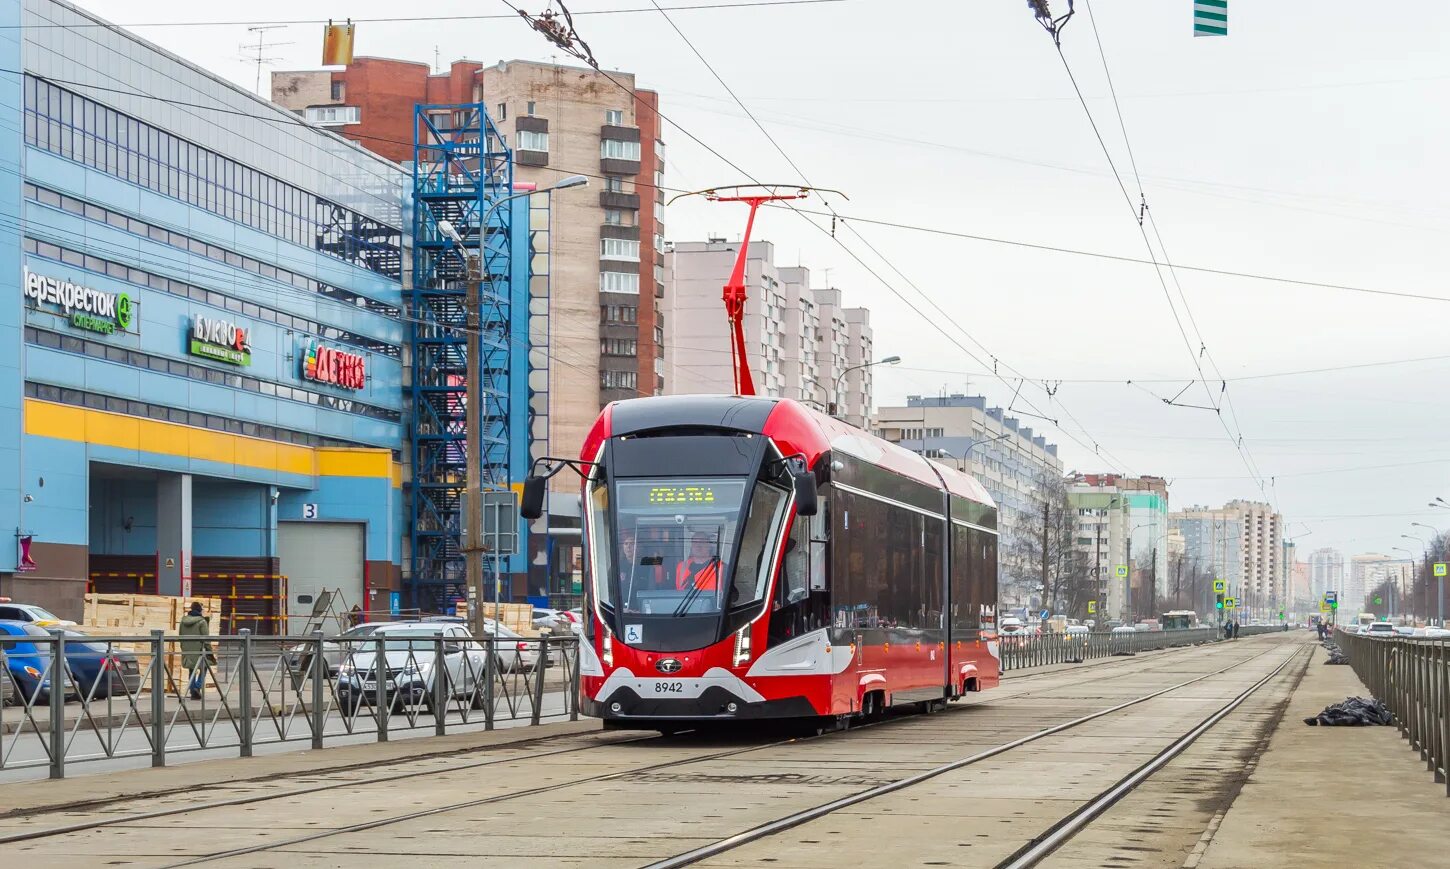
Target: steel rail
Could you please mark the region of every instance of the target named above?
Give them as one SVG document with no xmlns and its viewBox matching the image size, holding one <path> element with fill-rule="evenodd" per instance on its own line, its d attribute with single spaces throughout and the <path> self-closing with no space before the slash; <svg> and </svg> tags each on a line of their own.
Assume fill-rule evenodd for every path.
<svg viewBox="0 0 1450 869">
<path fill-rule="evenodd" d="M 887 784 L 881 785 L 785 816 L 707 845 L 646 865 L 644 869 L 677 869 L 777 834 L 851 806 L 906 789 L 953 771 L 983 761 L 1025 745 L 1148 701 L 1168 693 L 1225 673 L 1254 661 L 1276 649 L 1270 648 L 1227 667 L 1181 682 L 1133 699 L 1048 728 Z"/>
<path fill-rule="evenodd" d="M 575 786 L 653 772 L 664 769 L 764 750 L 806 740 L 826 738 L 840 731 L 823 731 L 812 736 L 798 737 L 654 764 L 623 771 L 608 773 L 465 801 L 369 821 L 345 827 L 319 831 L 284 841 L 263 843 L 229 851 L 194 857 L 181 862 L 167 865 L 167 869 L 189 866 L 292 846 L 335 836 L 359 832 L 484 805 L 537 795 Z M 1079 723 L 1140 702 L 1170 690 L 1210 678 L 1259 658 L 1273 650 L 1267 649 L 1256 655 L 1219 670 L 1080 720 Z M 853 729 L 914 720 L 914 716 L 872 722 Z M 651 741 L 659 737 L 651 737 L 636 741 Z M 1048 735 L 1048 730 L 1035 737 Z"/>
<path fill-rule="evenodd" d="M 996 869 L 1027 869 L 1036 865 L 1074 837 L 1083 829 L 1193 744 L 1198 739 L 1301 656 L 1298 651 L 1273 670 L 1202 721 L 1146 762 L 1088 802 L 1077 808 L 998 864 Z M 1308 654 L 1302 656 L 1307 664 Z"/>
<path fill-rule="evenodd" d="M 345 780 L 265 794 L 254 794 L 125 815 L 115 815 L 48 828 L 0 835 L 0 845 L 46 838 L 93 829 L 174 816 L 188 813 L 308 795 L 346 787 L 361 787 L 401 780 L 424 774 L 416 771 L 404 771 L 362 780 Z M 195 789 L 173 788 L 138 796 L 121 795 L 111 799 L 67 803 L 34 811 L 20 810 L 0 814 L 0 818 L 23 818 L 55 813 L 95 809 L 129 800 L 161 798 Z M 441 750 L 402 759 L 397 763 L 411 764 L 439 758 L 524 747 L 579 736 L 588 736 L 591 732 L 580 734 L 559 734 L 461 750 Z M 446 772 L 473 769 L 486 766 L 660 739 L 657 735 L 612 740 L 605 743 L 539 752 L 520 757 L 498 758 L 450 767 Z M 293 777 L 296 773 L 283 772 L 252 778 L 229 780 L 230 783 L 260 783 Z M 323 774 L 331 775 L 377 766 L 372 762 L 360 762 L 326 769 Z M 1045 672 L 1003 676 L 1013 681 L 1039 676 L 1070 675 L 1076 671 L 1055 670 Z M 1097 669 L 1140 662 L 1124 660 L 1104 659 L 1082 665 Z M 783 740 L 752 747 L 748 750 L 762 749 L 784 744 L 792 740 Z M 1013 694 L 1012 698 L 1037 695 L 1048 688 Z M 1159 668 L 1148 667 L 1106 677 L 1113 678 Z M 891 722 L 879 721 L 852 727 L 858 730 L 866 726 Z M 555 786 L 564 787 L 575 782 L 565 782 Z"/>
</svg>

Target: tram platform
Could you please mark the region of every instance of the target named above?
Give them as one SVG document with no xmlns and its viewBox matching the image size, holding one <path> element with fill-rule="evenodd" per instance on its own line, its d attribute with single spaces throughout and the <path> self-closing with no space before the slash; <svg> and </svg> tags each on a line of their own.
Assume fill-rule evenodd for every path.
<svg viewBox="0 0 1450 869">
<path fill-rule="evenodd" d="M 1395 727 L 1308 727 L 1303 720 L 1348 696 L 1367 696 L 1368 692 L 1349 666 L 1324 666 L 1324 650 L 1318 647 L 1303 680 L 1290 698 L 1287 710 L 1241 792 L 1188 866 L 1198 869 L 1266 868 L 1342 864 L 1364 867 L 1450 867 L 1450 802 L 1443 783 L 1438 782 Z"/>
</svg>

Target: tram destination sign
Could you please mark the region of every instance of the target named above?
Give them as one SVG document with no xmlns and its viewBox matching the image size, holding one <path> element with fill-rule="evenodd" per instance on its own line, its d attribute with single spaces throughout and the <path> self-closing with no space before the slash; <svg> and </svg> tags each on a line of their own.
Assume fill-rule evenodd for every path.
<svg viewBox="0 0 1450 869">
<path fill-rule="evenodd" d="M 67 318 L 72 327 L 107 335 L 120 331 L 129 331 L 133 318 L 133 301 L 127 294 L 107 292 L 77 284 L 69 280 L 51 277 L 33 272 L 27 267 L 24 271 L 23 294 L 38 307 L 42 305 L 55 306 Z"/>
<path fill-rule="evenodd" d="M 228 321 L 196 314 L 191 322 L 188 352 L 193 355 L 241 366 L 249 366 L 251 362 L 250 330 Z"/>
</svg>

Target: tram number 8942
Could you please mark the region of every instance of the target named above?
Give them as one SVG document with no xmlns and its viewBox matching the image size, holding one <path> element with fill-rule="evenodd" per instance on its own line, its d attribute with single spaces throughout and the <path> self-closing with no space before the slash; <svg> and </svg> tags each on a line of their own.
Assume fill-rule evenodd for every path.
<svg viewBox="0 0 1450 869">
<path fill-rule="evenodd" d="M 670 681 L 658 681 L 654 683 L 654 689 L 655 693 L 683 693 L 683 683 L 678 681 L 668 682 Z"/>
</svg>

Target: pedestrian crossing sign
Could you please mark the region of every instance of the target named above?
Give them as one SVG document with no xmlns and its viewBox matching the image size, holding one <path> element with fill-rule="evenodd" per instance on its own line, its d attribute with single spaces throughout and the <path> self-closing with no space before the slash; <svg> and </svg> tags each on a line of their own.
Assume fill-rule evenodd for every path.
<svg viewBox="0 0 1450 869">
<path fill-rule="evenodd" d="M 1326 601 L 1320 601 L 1319 608 L 1321 613 L 1327 613 L 1332 611 L 1332 607 L 1330 603 Z"/>
<path fill-rule="evenodd" d="M 1447 576 L 1447 563 L 1443 562 L 1438 562 L 1433 564 L 1433 575 L 1437 577 L 1443 577 Z"/>
<path fill-rule="evenodd" d="M 1087 614 L 1091 615 L 1096 614 L 1096 600 L 1091 600 L 1087 602 Z"/>
<path fill-rule="evenodd" d="M 1225 598 L 1224 605 L 1225 609 L 1236 609 L 1237 604 L 1236 598 L 1229 597 Z"/>
<path fill-rule="evenodd" d="M 1213 583 L 1213 590 L 1215 594 L 1223 594 L 1226 590 L 1226 581 L 1222 579 L 1216 579 Z"/>
<path fill-rule="evenodd" d="M 1118 565 L 1116 568 L 1116 575 L 1120 578 L 1126 578 L 1128 575 L 1128 567 L 1125 565 Z"/>
</svg>

